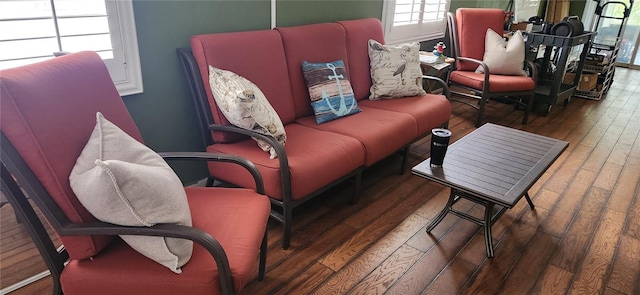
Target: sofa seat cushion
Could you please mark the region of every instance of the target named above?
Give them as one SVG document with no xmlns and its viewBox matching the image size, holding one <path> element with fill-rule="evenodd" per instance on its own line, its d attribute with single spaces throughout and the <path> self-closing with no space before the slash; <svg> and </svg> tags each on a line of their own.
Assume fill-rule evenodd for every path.
<svg viewBox="0 0 640 295">
<path fill-rule="evenodd" d="M 299 199 L 344 176 L 363 166 L 365 162 L 365 151 L 363 145 L 354 138 L 336 133 L 324 131 L 294 123 L 292 124 L 284 125 L 288 138 L 285 148 L 291 173 L 290 179 L 293 199 Z M 238 155 L 246 158 L 253 162 L 261 173 L 264 181 L 265 193 L 275 199 L 282 200 L 282 186 L 278 159 L 270 160 L 268 156 L 258 148 L 251 139 L 238 142 L 223 144 L 215 144 L 207 147 L 207 151 L 212 152 Z M 209 169 L 212 176 L 221 180 L 245 187 L 255 187 L 254 183 L 245 170 L 234 165 L 214 162 L 209 164 Z M 313 125 L 317 125 L 314 117 L 310 115 Z M 341 121 L 349 116 L 332 122 Z"/>
<path fill-rule="evenodd" d="M 165 291 L 153 294 L 218 294 L 220 289 L 217 267 L 213 258 L 201 245 L 194 243 L 192 259 L 182 267 L 183 274 L 177 275 L 164 267 L 146 258 L 118 239 L 92 259 L 80 260 L 71 260 L 60 276 L 64 294 L 148 294 L 147 285 L 163 286 L 155 289 Z M 237 189 L 190 187 L 185 189 L 190 209 L 193 214 L 193 226 L 211 234 L 220 243 L 227 253 L 236 253 L 228 256 L 235 290 L 239 290 L 256 274 L 257 260 L 255 255 L 258 251 L 270 212 L 270 203 L 267 198 L 256 195 L 252 189 Z M 234 216 L 242 218 L 233 218 L 227 213 L 230 211 L 238 212 Z M 120 283 L 113 285 L 114 280 Z M 259 219 L 263 222 L 253 222 Z"/>
<path fill-rule="evenodd" d="M 298 119 L 297 122 L 306 126 L 345 135 L 353 138 L 361 142 L 365 149 L 365 165 L 369 166 L 390 155 L 415 139 L 417 132 L 416 120 L 409 114 L 367 107 L 361 107 L 362 112 L 346 117 L 319 125 L 315 123 L 315 118 L 311 116 Z"/>
<path fill-rule="evenodd" d="M 489 75 L 489 92 L 504 92 L 525 91 L 532 90 L 535 86 L 535 82 L 531 77 L 525 76 L 515 76 L 493 75 Z M 477 89 L 482 89 L 484 81 L 484 73 L 479 73 L 463 71 L 453 71 L 450 75 L 450 81 L 462 85 Z"/>
<path fill-rule="evenodd" d="M 451 109 L 450 103 L 444 95 L 427 94 L 426 95 L 384 100 L 378 100 L 374 101 L 368 100 L 362 100 L 358 103 L 364 107 L 380 109 L 410 114 L 415 119 L 417 126 L 417 133 L 415 137 L 421 137 L 430 134 L 432 128 L 441 126 L 450 119 Z"/>
</svg>

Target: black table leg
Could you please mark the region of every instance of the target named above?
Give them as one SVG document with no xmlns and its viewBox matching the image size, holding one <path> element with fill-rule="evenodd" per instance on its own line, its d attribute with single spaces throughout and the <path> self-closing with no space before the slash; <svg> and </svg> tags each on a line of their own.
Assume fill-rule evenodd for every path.
<svg viewBox="0 0 640 295">
<path fill-rule="evenodd" d="M 528 192 L 525 192 L 525 195 L 524 195 L 529 205 L 532 210 L 536 208 L 535 207 L 532 201 L 529 196 Z"/>
<path fill-rule="evenodd" d="M 491 231 L 493 215 L 493 210 L 494 204 L 489 202 L 488 201 L 485 205 L 485 209 L 484 228 L 485 242 L 487 254 L 488 259 L 489 258 L 493 258 L 494 254 L 492 242 L 492 233 Z"/>
<path fill-rule="evenodd" d="M 426 232 L 430 232 L 436 226 L 440 223 L 450 210 L 451 207 L 455 201 L 456 197 L 455 190 L 451 188 L 449 200 L 444 208 L 429 224 L 426 229 Z"/>
</svg>

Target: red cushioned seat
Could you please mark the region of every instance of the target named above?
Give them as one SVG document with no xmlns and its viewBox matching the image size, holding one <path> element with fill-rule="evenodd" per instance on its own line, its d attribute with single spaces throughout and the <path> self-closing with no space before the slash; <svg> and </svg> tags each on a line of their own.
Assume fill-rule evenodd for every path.
<svg viewBox="0 0 640 295">
<path fill-rule="evenodd" d="M 266 256 L 266 227 L 270 211 L 270 203 L 264 192 L 261 176 L 253 164 L 245 159 L 235 156 L 200 153 L 163 153 L 165 159 L 188 159 L 231 162 L 251 172 L 247 174 L 252 181 L 252 189 L 208 187 L 186 188 L 193 226 L 160 224 L 148 227 L 140 226 L 121 226 L 97 221 L 79 201 L 70 186 L 69 175 L 96 125 L 96 113 L 100 112 L 113 123 L 135 139 L 142 142 L 142 137 L 117 91 L 101 58 L 94 52 L 80 52 L 22 67 L 0 71 L 0 117 L 3 191 L 27 228 L 50 271 L 54 281 L 53 293 L 78 294 L 232 294 L 257 275 L 260 280 L 264 275 Z M 194 247 L 192 257 L 182 268 L 182 273 L 178 274 L 135 251 L 120 239 L 118 235 L 160 236 L 193 240 Z M 33 200 L 62 241 L 64 249 L 57 251 L 26 195 Z"/>
</svg>

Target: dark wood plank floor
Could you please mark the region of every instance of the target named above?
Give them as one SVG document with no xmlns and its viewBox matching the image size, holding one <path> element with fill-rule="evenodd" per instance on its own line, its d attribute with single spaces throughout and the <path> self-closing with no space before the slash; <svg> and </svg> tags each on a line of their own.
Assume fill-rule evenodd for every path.
<svg viewBox="0 0 640 295">
<path fill-rule="evenodd" d="M 526 126 L 520 125 L 521 113 L 511 106 L 493 102 L 487 111 L 487 121 L 568 141 L 570 147 L 529 191 L 536 208 L 532 212 L 524 201 L 505 213 L 493 227 L 495 258 L 487 260 L 480 226 L 449 215 L 428 235 L 424 227 L 444 205 L 448 196 L 448 188 L 409 174 L 398 175 L 399 157 L 390 157 L 364 173 L 364 192 L 357 205 L 348 205 L 347 200 L 352 188 L 348 183 L 335 188 L 297 211 L 291 248 L 287 250 L 280 249 L 281 227 L 272 222 L 269 232 L 268 274 L 263 282 L 251 281 L 241 294 L 563 294 L 640 294 L 640 105 L 640 71 L 617 69 L 613 86 L 604 100 L 598 101 L 575 98 L 566 106 L 554 106 L 548 116 L 534 113 Z M 45 269 L 20 225 L 16 225 L 9 205 L 2 206 L 1 285 L 4 289 L 29 273 L 38 273 Z M 450 124 L 454 141 L 472 131 L 475 112 L 466 106 L 453 102 L 453 114 Z M 50 279 L 46 278 L 10 294 L 49 294 Z M 412 145 L 411 167 L 426 158 L 429 151 L 428 142 L 424 140 Z M 483 207 L 461 201 L 457 209 L 481 215 Z"/>
</svg>

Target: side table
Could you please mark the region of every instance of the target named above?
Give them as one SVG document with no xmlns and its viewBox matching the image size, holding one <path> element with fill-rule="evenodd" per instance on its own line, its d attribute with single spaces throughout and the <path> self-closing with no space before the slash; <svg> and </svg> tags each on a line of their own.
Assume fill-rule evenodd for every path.
<svg viewBox="0 0 640 295">
<path fill-rule="evenodd" d="M 413 174 L 446 186 L 450 188 L 450 197 L 444 208 L 427 226 L 428 233 L 449 213 L 483 226 L 487 257 L 494 257 L 491 230 L 492 224 L 508 209 L 512 208 L 524 197 L 532 210 L 534 206 L 527 192 L 568 146 L 568 142 L 494 124 L 487 123 L 454 143 L 449 147 L 442 167 L 431 167 L 429 158 L 412 168 Z M 476 203 L 485 207 L 485 213 L 482 219 L 454 209 L 454 204 L 462 198 Z"/>
<path fill-rule="evenodd" d="M 446 58 L 444 62 L 430 62 L 430 59 L 436 58 L 435 57 L 432 52 L 420 51 L 421 59 L 421 63 L 420 63 L 423 75 L 433 76 L 441 79 L 446 82 L 448 82 L 448 73 L 450 66 L 456 59 L 450 57 Z M 425 90 L 429 93 L 433 93 L 437 90 L 435 82 L 427 80 L 425 84 Z M 422 58 L 423 55 L 427 58 Z"/>
</svg>

